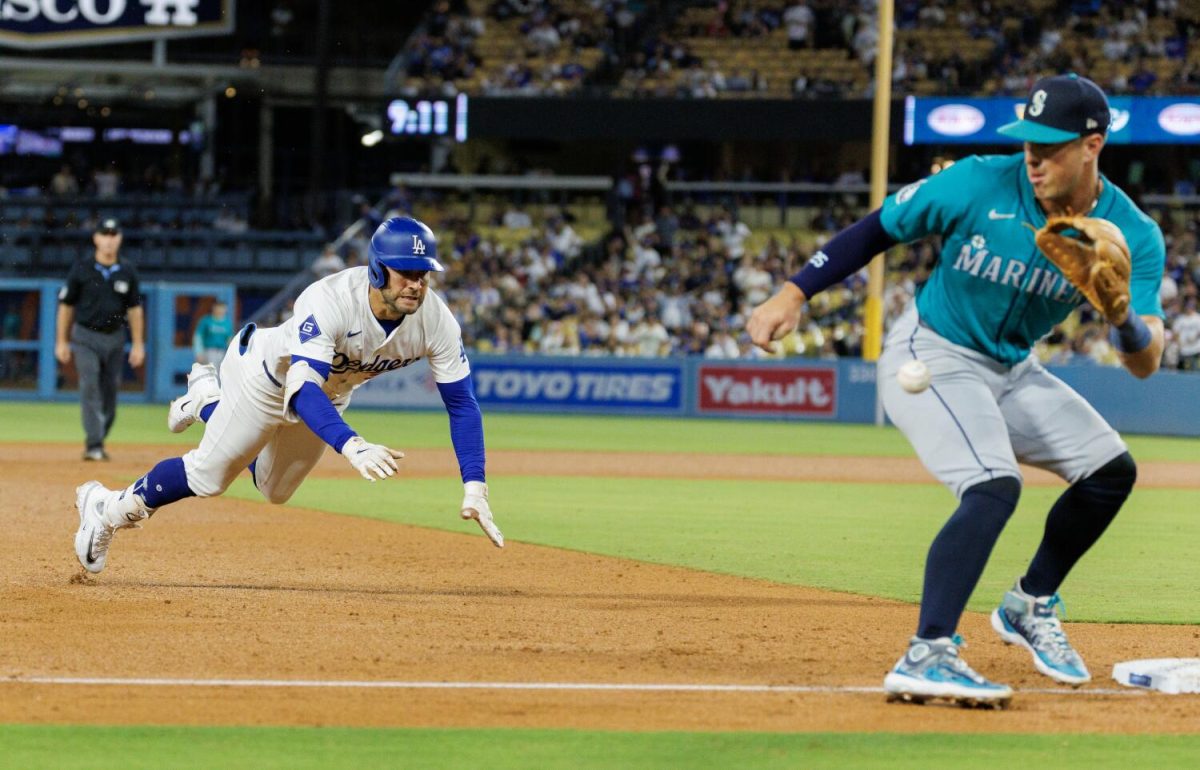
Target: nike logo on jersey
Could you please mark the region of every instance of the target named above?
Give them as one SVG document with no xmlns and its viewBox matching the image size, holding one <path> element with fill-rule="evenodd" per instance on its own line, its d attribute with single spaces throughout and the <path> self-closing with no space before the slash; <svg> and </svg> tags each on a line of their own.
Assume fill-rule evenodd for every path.
<svg viewBox="0 0 1200 770">
<path fill-rule="evenodd" d="M 347 338 L 351 338 L 359 335 L 363 332 L 360 330 L 356 332 L 352 332 L 347 334 Z"/>
<path fill-rule="evenodd" d="M 988 212 L 988 218 L 991 220 L 1003 220 L 1015 218 L 1016 214 L 1014 213 L 1000 213 L 994 208 Z"/>
</svg>

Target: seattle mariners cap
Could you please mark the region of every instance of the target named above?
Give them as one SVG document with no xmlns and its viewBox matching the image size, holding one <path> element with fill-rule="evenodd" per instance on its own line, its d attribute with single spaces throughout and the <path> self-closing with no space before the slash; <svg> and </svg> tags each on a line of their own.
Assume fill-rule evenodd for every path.
<svg viewBox="0 0 1200 770">
<path fill-rule="evenodd" d="M 118 220 L 110 217 L 100 220 L 96 227 L 96 232 L 104 234 L 116 234 L 120 233 L 120 224 Z"/>
<path fill-rule="evenodd" d="M 1000 134 L 1026 142 L 1048 144 L 1068 141 L 1090 134 L 1103 134 L 1107 132 L 1111 115 L 1108 102 L 1102 90 L 1092 80 L 1072 74 L 1042 78 L 1035 83 L 1023 113 L 1023 118 L 998 128 Z"/>
</svg>

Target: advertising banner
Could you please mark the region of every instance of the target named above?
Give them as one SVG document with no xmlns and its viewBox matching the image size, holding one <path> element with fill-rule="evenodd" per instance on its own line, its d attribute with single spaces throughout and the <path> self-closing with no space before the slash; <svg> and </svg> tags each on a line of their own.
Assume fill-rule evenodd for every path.
<svg viewBox="0 0 1200 770">
<path fill-rule="evenodd" d="M 41 49 L 177 37 L 228 34 L 234 30 L 235 0 L 0 0 L 0 46 L 24 49 Z"/>
<path fill-rule="evenodd" d="M 628 365 L 620 363 L 592 364 L 576 359 L 560 364 L 546 359 L 473 360 L 476 394 L 480 404 L 594 411 L 631 411 L 670 414 L 683 414 L 683 370 L 680 363 L 643 361 Z"/>
<path fill-rule="evenodd" d="M 590 364 L 585 359 L 507 358 L 472 356 L 471 365 L 477 400 L 486 408 L 509 407 L 523 411 L 579 411 L 681 415 L 685 410 L 682 366 L 676 362 L 640 362 L 630 365 L 620 361 Z M 355 391 L 352 401 L 353 406 L 427 409 L 443 405 L 428 365 L 421 362 L 372 379 Z"/>
<path fill-rule="evenodd" d="M 1026 99 L 1002 97 L 989 98 L 907 97 L 905 103 L 904 144 L 1020 144 L 1016 141 L 998 133 L 997 128 L 1021 118 Z M 1111 117 L 1108 142 L 1124 144 L 1152 144 L 1159 143 L 1184 144 L 1200 142 L 1200 97 L 1143 97 L 1118 96 L 1109 98 Z"/>
<path fill-rule="evenodd" d="M 813 367 L 748 367 L 700 365 L 696 382 L 698 388 L 697 411 L 701 414 L 711 413 L 835 417 L 837 413 L 837 366 Z"/>
</svg>

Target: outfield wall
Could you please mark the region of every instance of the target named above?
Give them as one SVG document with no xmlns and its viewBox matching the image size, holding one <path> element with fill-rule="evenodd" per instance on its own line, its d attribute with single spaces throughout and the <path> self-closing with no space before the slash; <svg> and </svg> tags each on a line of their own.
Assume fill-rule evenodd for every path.
<svg viewBox="0 0 1200 770">
<path fill-rule="evenodd" d="M 626 359 L 472 355 L 477 397 L 486 411 L 554 412 L 827 421 L 873 423 L 876 415 L 875 365 L 857 360 L 798 360 L 783 362 L 738 362 L 697 359 Z M 1089 400 L 1118 430 L 1134 433 L 1200 436 L 1200 375 L 1165 371 L 1140 381 L 1119 368 L 1080 364 L 1050 369 Z M 353 405 L 383 408 L 441 408 L 441 401 L 427 366 L 418 364 L 370 381 L 355 393 Z"/>
<path fill-rule="evenodd" d="M 477 396 L 487 411 L 555 412 L 680 417 L 707 417 L 872 423 L 876 420 L 875 365 L 857 360 L 722 361 L 718 360 L 471 355 L 472 360 Z M 1139 381 L 1120 368 L 1091 365 L 1052 367 L 1052 371 L 1085 396 L 1118 430 L 1135 433 L 1200 436 L 1200 374 L 1163 372 Z M 0 399 L 39 400 L 76 400 L 77 394 L 53 356 L 54 317 L 61 280 L 0 280 L 0 315 L 17 319 L 13 334 L 0 339 Z M 143 285 L 147 322 L 147 361 L 144 370 L 127 370 L 121 398 L 127 402 L 165 402 L 182 391 L 183 376 L 193 363 L 190 339 L 197 320 L 217 297 L 234 307 L 235 288 L 230 284 L 148 282 Z M 355 407 L 415 409 L 442 409 L 441 400 L 426 364 L 418 363 L 370 381 L 354 395 Z M 12 381 L 3 375 L 10 370 L 21 374 Z"/>
</svg>

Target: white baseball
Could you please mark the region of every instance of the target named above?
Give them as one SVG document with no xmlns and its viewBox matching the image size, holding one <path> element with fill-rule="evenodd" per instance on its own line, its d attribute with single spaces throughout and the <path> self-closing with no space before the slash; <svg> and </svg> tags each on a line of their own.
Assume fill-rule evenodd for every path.
<svg viewBox="0 0 1200 770">
<path fill-rule="evenodd" d="M 929 369 L 922 361 L 913 359 L 903 364 L 897 372 L 897 381 L 904 390 L 910 393 L 921 393 L 930 386 L 931 376 Z"/>
</svg>

